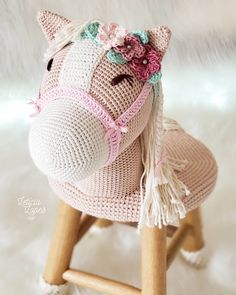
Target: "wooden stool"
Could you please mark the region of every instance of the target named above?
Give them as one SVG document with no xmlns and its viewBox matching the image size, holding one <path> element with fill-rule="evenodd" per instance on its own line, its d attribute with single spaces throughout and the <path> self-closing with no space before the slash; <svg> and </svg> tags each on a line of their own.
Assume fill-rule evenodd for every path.
<svg viewBox="0 0 236 295">
<path fill-rule="evenodd" d="M 60 285 L 66 282 L 70 282 L 82 287 L 87 287 L 106 294 L 115 295 L 166 295 L 166 271 L 170 266 L 181 247 L 185 250 L 190 252 L 194 252 L 203 248 L 204 244 L 202 234 L 199 208 L 190 212 L 185 219 L 183 219 L 179 228 L 172 226 L 164 227 L 160 229 L 156 227 L 152 228 L 144 227 L 141 232 L 142 258 L 142 289 L 137 288 L 123 283 L 89 273 L 69 268 L 74 246 L 84 235 L 95 222 L 102 227 L 111 225 L 112 222 L 98 219 L 88 215 L 82 216 L 81 212 L 77 211 L 65 203 L 60 201 L 57 215 L 56 224 L 49 252 L 46 268 L 44 274 L 44 280 L 51 285 Z M 166 240 L 167 236 L 173 237 L 167 249 Z"/>
</svg>

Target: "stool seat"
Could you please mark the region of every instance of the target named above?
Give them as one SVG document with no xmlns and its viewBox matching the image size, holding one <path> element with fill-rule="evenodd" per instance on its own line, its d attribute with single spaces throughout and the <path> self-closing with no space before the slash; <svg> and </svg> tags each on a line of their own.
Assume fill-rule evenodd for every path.
<svg viewBox="0 0 236 295">
<path fill-rule="evenodd" d="M 178 177 L 187 187 L 190 192 L 188 196 L 183 196 L 183 202 L 186 208 L 187 212 L 199 207 L 212 191 L 215 185 L 217 176 L 217 167 L 216 162 L 212 154 L 206 146 L 198 140 L 194 138 L 183 130 L 176 121 L 169 119 L 164 119 L 164 130 L 165 128 L 164 140 L 166 151 L 166 156 L 176 159 L 183 160 L 187 160 L 185 168 L 179 172 L 176 171 Z M 99 218 L 109 219 L 113 221 L 128 222 L 136 222 L 139 220 L 141 200 L 139 186 L 135 190 L 128 194 L 109 197 L 97 196 L 92 196 L 82 193 L 78 184 L 66 183 L 62 183 L 50 178 L 49 182 L 55 192 L 61 199 L 74 208 L 80 211 Z"/>
</svg>

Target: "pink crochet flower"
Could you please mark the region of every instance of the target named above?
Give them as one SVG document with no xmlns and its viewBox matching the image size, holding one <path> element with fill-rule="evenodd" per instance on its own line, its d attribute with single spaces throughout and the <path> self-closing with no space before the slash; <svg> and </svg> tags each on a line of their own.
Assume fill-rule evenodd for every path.
<svg viewBox="0 0 236 295">
<path fill-rule="evenodd" d="M 145 81 L 149 79 L 151 75 L 161 70 L 161 57 L 156 50 L 154 50 L 151 45 L 146 45 L 144 46 L 146 51 L 144 55 L 140 58 L 134 58 L 129 62 L 129 66 L 135 74 L 137 78 L 143 81 Z"/>
<path fill-rule="evenodd" d="M 140 40 L 136 37 L 131 35 L 127 35 L 124 39 L 124 43 L 122 46 L 118 46 L 113 49 L 118 53 L 121 53 L 125 60 L 129 61 L 135 57 L 137 58 L 141 58 L 144 54 L 145 53 L 145 49 L 143 45 L 141 44 Z"/>
<path fill-rule="evenodd" d="M 127 34 L 127 30 L 120 26 L 114 23 L 110 23 L 112 24 L 106 24 L 100 27 L 99 30 L 97 37 L 97 39 L 106 51 L 107 50 L 111 49 L 111 48 L 116 46 L 123 45 L 124 41 L 124 38 Z"/>
</svg>

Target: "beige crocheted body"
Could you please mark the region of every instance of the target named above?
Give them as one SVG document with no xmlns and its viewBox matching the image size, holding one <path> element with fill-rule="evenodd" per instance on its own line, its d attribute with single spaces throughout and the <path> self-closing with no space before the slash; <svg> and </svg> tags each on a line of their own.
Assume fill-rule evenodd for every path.
<svg viewBox="0 0 236 295">
<path fill-rule="evenodd" d="M 78 183 L 66 183 L 60 182 L 50 179 L 50 183 L 53 189 L 58 196 L 73 207 L 81 211 L 94 216 L 123 222 L 136 222 L 139 220 L 141 199 L 140 196 L 140 179 L 143 172 L 140 149 L 140 143 L 138 139 L 129 147 L 109 166 L 101 169 L 89 177 Z M 167 153 L 167 156 L 178 160 L 182 160 L 186 159 L 188 163 L 184 169 L 177 173 L 180 180 L 185 183 L 191 194 L 182 198 L 187 211 L 191 211 L 197 207 L 209 196 L 215 185 L 217 174 L 217 168 L 215 160 L 210 151 L 199 141 L 195 139 L 184 131 L 172 120 L 166 120 L 164 126 L 165 130 L 164 141 Z"/>
</svg>

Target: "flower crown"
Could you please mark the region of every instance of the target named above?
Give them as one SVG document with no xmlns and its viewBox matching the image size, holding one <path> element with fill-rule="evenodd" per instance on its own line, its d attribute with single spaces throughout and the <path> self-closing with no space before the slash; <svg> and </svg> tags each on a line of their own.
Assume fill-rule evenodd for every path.
<svg viewBox="0 0 236 295">
<path fill-rule="evenodd" d="M 161 63 L 162 55 L 153 48 L 154 47 L 150 45 L 147 31 L 135 31 L 130 33 L 122 27 L 114 23 L 108 24 L 101 24 L 98 22 L 91 22 L 85 26 L 78 36 L 82 39 L 90 39 L 103 47 L 107 51 L 107 56 L 110 62 L 116 64 L 127 64 L 139 80 L 143 81 L 147 81 L 155 85 L 161 78 Z"/>
</svg>

